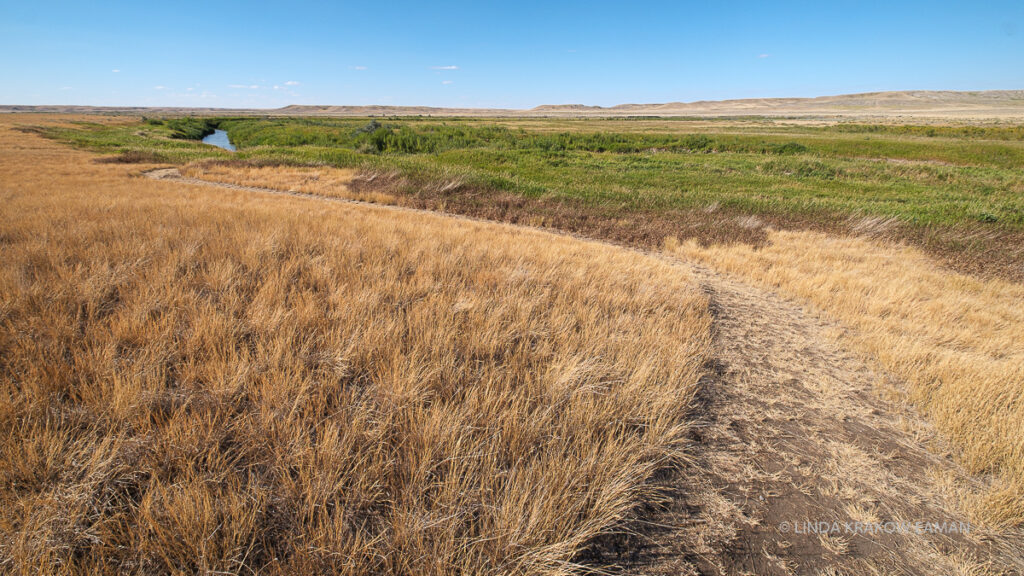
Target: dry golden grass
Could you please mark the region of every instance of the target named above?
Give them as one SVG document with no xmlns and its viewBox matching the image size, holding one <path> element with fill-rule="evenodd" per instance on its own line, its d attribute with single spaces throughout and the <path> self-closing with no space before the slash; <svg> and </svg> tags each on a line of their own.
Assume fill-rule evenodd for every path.
<svg viewBox="0 0 1024 576">
<path fill-rule="evenodd" d="M 655 469 L 677 456 L 690 401 L 708 349 L 710 322 L 703 298 L 680 268 L 627 251 L 493 225 L 131 178 L 141 167 L 94 163 L 88 156 L 0 126 L 0 554 L 0 570 L 9 573 L 105 573 L 560 574 L 574 571 L 573 558 L 593 537 L 617 525 L 648 492 L 645 482 Z"/>
<path fill-rule="evenodd" d="M 329 197 L 349 199 L 388 205 L 398 204 L 399 200 L 396 196 L 382 192 L 372 191 L 353 191 L 348 186 L 357 175 L 355 169 L 345 169 L 325 166 L 321 167 L 243 165 L 210 161 L 200 161 L 188 164 L 181 169 L 182 175 L 186 177 L 238 185 L 306 193 Z"/>
<path fill-rule="evenodd" d="M 1024 287 L 999 280 L 983 280 L 947 271 L 913 248 L 881 245 L 865 239 L 835 237 L 818 233 L 770 231 L 770 245 L 756 250 L 743 245 L 702 247 L 694 243 L 668 243 L 668 249 L 803 300 L 852 329 L 846 334 L 860 351 L 878 359 L 888 369 L 910 384 L 909 399 L 916 403 L 960 449 L 961 461 L 971 473 L 993 473 L 993 488 L 968 505 L 996 525 L 1024 524 L 1024 306 Z"/>
</svg>

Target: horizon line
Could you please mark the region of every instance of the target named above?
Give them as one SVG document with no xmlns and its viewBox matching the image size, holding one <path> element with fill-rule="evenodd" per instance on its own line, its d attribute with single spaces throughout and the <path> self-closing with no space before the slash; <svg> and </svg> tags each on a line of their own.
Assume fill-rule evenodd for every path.
<svg viewBox="0 0 1024 576">
<path fill-rule="evenodd" d="M 58 103 L 38 104 L 0 104 L 0 108 L 39 107 L 75 107 L 116 110 L 123 109 L 245 110 L 267 111 L 282 110 L 293 107 L 312 108 L 380 108 L 388 109 L 409 108 L 420 108 L 434 110 L 504 110 L 518 112 L 525 112 L 547 107 L 581 107 L 590 109 L 609 110 L 630 106 L 640 107 L 646 106 L 689 105 L 735 102 L 786 100 L 813 100 L 827 98 L 864 96 L 891 94 L 936 93 L 948 93 L 969 95 L 992 93 L 1009 93 L 1018 92 L 1024 94 L 1024 88 L 1008 89 L 955 90 L 933 89 L 907 89 L 825 94 L 814 96 L 776 96 L 712 99 L 704 99 L 688 101 L 678 100 L 645 102 L 633 101 L 607 106 L 580 103 L 574 102 L 555 104 L 539 104 L 532 107 L 521 108 L 434 106 L 415 104 L 291 104 L 270 108 L 226 106 L 124 105 L 105 105 Z"/>
</svg>

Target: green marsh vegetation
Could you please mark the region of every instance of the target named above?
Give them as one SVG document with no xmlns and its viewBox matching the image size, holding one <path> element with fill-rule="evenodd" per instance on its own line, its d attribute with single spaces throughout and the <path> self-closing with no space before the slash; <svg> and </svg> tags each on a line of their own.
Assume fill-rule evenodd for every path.
<svg viewBox="0 0 1024 576">
<path fill-rule="evenodd" d="M 900 239 L 908 239 L 935 252 L 954 252 L 960 262 L 994 257 L 1012 272 L 1024 225 L 1024 126 L 927 126 L 856 123 L 808 126 L 757 119 L 617 119 L 613 120 L 523 119 L 245 117 L 152 119 L 133 125 L 88 125 L 48 130 L 51 136 L 79 146 L 106 153 L 144 153 L 175 164 L 207 159 L 244 163 L 339 166 L 377 173 L 400 174 L 401 178 L 381 179 L 403 194 L 422 197 L 420 190 L 435 181 L 457 181 L 438 202 L 450 209 L 480 213 L 479 204 L 498 197 L 503 202 L 541 202 L 545 207 L 540 221 L 557 225 L 566 211 L 585 214 L 573 220 L 645 220 L 712 211 L 732 216 L 755 216 L 776 225 L 842 228 L 861 218 L 890 221 Z M 225 130 L 239 151 L 232 154 L 195 141 L 216 127 Z M 508 219 L 500 211 L 482 210 L 482 215 Z M 642 243 L 661 242 L 650 233 Z"/>
</svg>

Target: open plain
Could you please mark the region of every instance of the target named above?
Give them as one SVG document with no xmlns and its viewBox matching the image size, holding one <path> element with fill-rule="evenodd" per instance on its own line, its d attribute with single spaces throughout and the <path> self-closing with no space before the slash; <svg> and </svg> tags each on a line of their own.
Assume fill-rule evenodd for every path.
<svg viewBox="0 0 1024 576">
<path fill-rule="evenodd" d="M 1019 93 L 972 95 L 904 93 L 854 114 L 859 99 L 710 105 L 702 118 L 617 118 L 607 110 L 559 109 L 570 117 L 379 118 L 328 110 L 262 115 L 146 110 L 142 116 L 11 114 L 0 117 L 0 430 L 0 567 L 13 573 L 53 573 L 626 574 L 1018 574 L 1024 572 L 1024 182 L 1024 128 L 1014 122 Z M 229 153 L 199 141 L 213 129 L 225 130 L 239 151 Z M 807 114 L 807 107 L 842 106 L 852 111 L 840 119 Z M 811 523 L 882 528 L 806 532 Z M 679 115 L 703 116 L 696 104 Z"/>
</svg>

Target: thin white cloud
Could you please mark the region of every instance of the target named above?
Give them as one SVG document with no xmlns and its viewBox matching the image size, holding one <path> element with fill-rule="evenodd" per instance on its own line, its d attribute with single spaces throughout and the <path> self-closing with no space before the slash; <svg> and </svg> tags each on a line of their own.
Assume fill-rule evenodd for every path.
<svg viewBox="0 0 1024 576">
<path fill-rule="evenodd" d="M 119 73 L 122 71 L 119 69 L 114 69 L 113 68 L 112 73 Z"/>
<path fill-rule="evenodd" d="M 435 70 L 458 70 L 459 68 L 458 66 L 454 65 L 449 65 L 445 66 L 431 66 L 430 69 Z"/>
<path fill-rule="evenodd" d="M 770 55 L 766 53 L 762 53 L 757 56 L 757 58 L 761 59 L 765 59 L 770 57 Z"/>
<path fill-rule="evenodd" d="M 255 90 L 261 87 L 258 85 L 248 85 L 236 84 L 232 84 L 227 87 L 234 89 L 248 89 Z"/>
<path fill-rule="evenodd" d="M 350 66 L 350 69 L 358 71 L 364 71 L 370 69 L 366 66 L 361 65 L 358 65 L 354 66 Z"/>
<path fill-rule="evenodd" d="M 58 89 L 61 91 L 67 91 L 72 90 L 72 87 L 68 86 L 63 86 Z"/>
<path fill-rule="evenodd" d="M 283 84 L 286 86 L 296 86 L 300 85 L 300 82 L 292 80 L 293 81 L 287 81 Z"/>
<path fill-rule="evenodd" d="M 445 80 L 441 82 L 444 85 L 448 85 L 453 84 L 453 81 L 451 80 Z"/>
<path fill-rule="evenodd" d="M 158 85 L 153 87 L 154 90 L 165 90 L 166 88 L 166 87 L 162 85 Z"/>
</svg>

